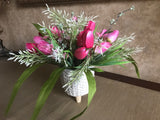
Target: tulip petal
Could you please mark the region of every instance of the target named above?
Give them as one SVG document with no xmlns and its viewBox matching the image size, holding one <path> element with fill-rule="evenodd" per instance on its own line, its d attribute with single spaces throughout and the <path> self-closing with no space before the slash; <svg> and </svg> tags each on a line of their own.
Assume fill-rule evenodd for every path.
<svg viewBox="0 0 160 120">
<path fill-rule="evenodd" d="M 48 55 L 52 53 L 52 50 L 53 46 L 52 45 L 47 43 L 48 42 L 42 42 L 38 44 L 37 47 L 38 49 L 46 55 Z"/>
<path fill-rule="evenodd" d="M 89 30 L 94 31 L 95 27 L 95 22 L 91 21 L 90 20 L 85 28 L 85 29 Z"/>
<path fill-rule="evenodd" d="M 89 51 L 88 49 L 87 51 L 85 47 L 81 47 L 77 49 L 76 49 L 74 53 L 74 55 L 77 59 L 81 60 L 85 58 L 87 55 Z"/>
<path fill-rule="evenodd" d="M 41 36 L 36 36 L 34 37 L 34 41 L 37 45 L 38 44 L 43 40 Z"/>
<path fill-rule="evenodd" d="M 53 26 L 51 29 L 51 31 L 53 34 L 58 36 L 59 38 L 61 36 L 61 32 L 58 28 L 57 26 Z"/>
<path fill-rule="evenodd" d="M 99 32 L 95 33 L 99 36 L 98 37 L 102 38 L 100 37 L 104 37 L 109 34 L 104 32 L 107 32 L 106 28 L 105 30 L 104 28 L 100 34 Z"/>
<path fill-rule="evenodd" d="M 87 48 L 92 48 L 94 43 L 94 38 L 93 31 L 87 31 L 85 37 L 84 35 L 85 38 L 85 42 L 84 40 L 85 44 L 84 42 L 85 45 L 83 45 Z"/>
<path fill-rule="evenodd" d="M 102 42 L 99 47 L 98 45 L 95 50 L 95 53 L 100 54 L 102 54 L 109 49 L 112 45 L 110 42 Z"/>
<path fill-rule="evenodd" d="M 117 38 L 119 34 L 119 31 L 118 30 L 114 30 L 114 31 L 108 34 L 107 38 L 109 42 L 113 43 Z"/>
</svg>

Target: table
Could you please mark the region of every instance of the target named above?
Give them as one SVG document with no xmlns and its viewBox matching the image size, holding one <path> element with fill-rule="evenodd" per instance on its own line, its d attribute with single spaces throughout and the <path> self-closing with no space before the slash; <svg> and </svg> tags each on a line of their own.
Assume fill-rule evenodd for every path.
<svg viewBox="0 0 160 120">
<path fill-rule="evenodd" d="M 159 92 L 132 85 L 98 76 L 95 77 L 97 84 L 97 91 L 90 106 L 87 110 L 78 120 L 160 120 L 160 96 Z M 49 75 L 55 67 L 50 65 L 43 66 L 39 69 L 30 77 L 26 81 L 18 93 L 10 112 L 9 113 L 8 117 L 4 117 L 4 112 L 8 102 L 14 84 L 22 72 L 26 68 L 23 66 L 18 65 L 20 64 L 4 61 L 0 61 L 0 104 L 0 120 L 30 120 L 40 89 L 42 85 L 49 76 Z M 60 81 L 58 82 L 49 97 L 46 103 L 42 109 L 39 115 L 37 120 L 68 120 L 75 115 L 83 110 L 87 103 L 87 96 L 84 96 L 81 104 L 77 104 L 74 98 L 66 95 L 61 87 Z"/>
</svg>

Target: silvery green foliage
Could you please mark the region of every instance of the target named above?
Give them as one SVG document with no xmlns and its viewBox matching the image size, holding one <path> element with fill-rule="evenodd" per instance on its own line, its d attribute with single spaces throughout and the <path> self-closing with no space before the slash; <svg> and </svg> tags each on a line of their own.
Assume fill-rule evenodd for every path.
<svg viewBox="0 0 160 120">
<path fill-rule="evenodd" d="M 49 57 L 53 57 L 51 58 L 55 59 L 56 62 L 61 63 L 63 60 L 65 63 L 65 56 L 63 54 L 63 49 L 62 49 L 59 47 L 55 48 L 57 49 L 53 49 L 53 51 L 52 55 L 47 56 Z"/>
<path fill-rule="evenodd" d="M 120 37 L 115 41 L 111 47 L 111 49 L 115 47 L 116 46 L 123 44 L 125 41 L 125 45 L 133 41 L 134 39 L 135 41 L 135 33 L 133 33 L 129 36 L 124 35 L 126 36 L 123 37 Z M 123 48 L 122 46 L 121 50 L 124 52 L 121 52 L 122 57 L 123 56 L 134 55 L 137 53 L 141 52 L 143 49 L 143 47 L 137 47 L 139 46 L 135 47 L 132 47 L 128 48 L 124 46 Z"/>
<path fill-rule="evenodd" d="M 78 21 L 73 20 L 72 17 L 74 14 L 73 12 L 72 15 L 71 15 L 64 10 L 65 11 L 59 10 L 54 9 L 56 8 L 50 9 L 47 4 L 46 7 L 47 5 L 47 9 L 42 12 L 43 13 L 48 15 L 47 17 L 50 19 L 51 23 L 51 25 L 55 25 L 58 26 L 64 30 L 67 28 L 70 29 L 68 28 L 72 29 L 73 27 L 82 28 L 86 25 L 88 21 L 92 20 L 92 21 L 98 16 L 90 16 L 88 17 L 84 16 L 84 12 L 82 12 L 78 17 L 77 15 Z M 73 31 L 68 31 L 71 32 Z"/>
<path fill-rule="evenodd" d="M 60 36 L 64 39 L 68 36 L 70 36 L 70 48 L 72 51 L 72 45 L 76 39 L 77 34 L 81 31 L 83 30 L 84 26 L 86 26 L 87 22 L 92 20 L 93 22 L 94 20 L 97 16 L 92 16 L 86 17 L 83 11 L 79 16 L 75 16 L 77 17 L 77 21 L 72 18 L 74 15 L 74 13 L 70 14 L 68 13 L 64 10 L 65 11 L 59 10 L 54 9 L 56 8 L 50 9 L 47 4 L 46 7 L 47 5 L 47 9 L 42 12 L 43 13 L 47 15 L 48 19 L 50 19 L 51 23 L 50 25 L 53 26 L 57 26 L 60 30 L 64 32 L 63 36 Z M 43 25 L 44 27 L 44 24 Z"/>
<path fill-rule="evenodd" d="M 134 39 L 135 41 L 135 33 L 130 34 L 132 35 L 126 36 L 126 35 L 122 37 L 118 37 L 118 38 L 112 45 L 112 47 L 122 44 L 125 42 L 125 44 L 129 44 L 128 43 L 133 41 Z"/>
<path fill-rule="evenodd" d="M 28 66 L 32 66 L 33 64 L 44 63 L 46 62 L 46 57 L 42 56 L 40 56 L 36 54 L 30 53 L 34 51 L 27 50 L 23 51 L 19 50 L 18 54 L 19 52 L 19 55 L 14 54 L 16 53 L 11 53 L 9 54 L 13 56 L 8 59 L 9 60 L 13 60 L 15 62 L 17 61 L 21 64 L 25 64 L 28 68 Z"/>
</svg>

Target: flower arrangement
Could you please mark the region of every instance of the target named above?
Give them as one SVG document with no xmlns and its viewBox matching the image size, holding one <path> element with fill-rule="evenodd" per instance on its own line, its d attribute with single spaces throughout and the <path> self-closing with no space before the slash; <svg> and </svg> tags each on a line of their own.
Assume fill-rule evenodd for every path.
<svg viewBox="0 0 160 120">
<path fill-rule="evenodd" d="M 134 66 L 138 77 L 140 77 L 137 65 L 135 61 L 130 55 L 137 53 L 140 49 L 136 47 L 137 48 L 126 48 L 125 45 L 136 37 L 132 33 L 129 37 L 125 36 L 121 38 L 118 38 L 119 32 L 118 30 L 112 30 L 112 25 L 116 24 L 118 18 L 128 11 L 135 9 L 132 7 L 119 13 L 116 19 L 112 19 L 110 25 L 109 29 L 104 29 L 100 32 L 97 32 L 97 28 L 96 24 L 94 20 L 97 16 L 93 16 L 87 17 L 83 13 L 76 17 L 73 12 L 70 17 L 70 14 L 65 11 L 57 10 L 55 8 L 51 9 L 47 6 L 47 9 L 42 12 L 52 21 L 48 28 L 43 21 L 42 24 L 33 24 L 39 32 L 39 35 L 34 37 L 32 43 L 26 43 L 26 50 L 20 51 L 19 50 L 19 54 L 11 53 L 9 54 L 13 55 L 8 59 L 11 60 L 17 61 L 21 64 L 24 64 L 28 67 L 22 74 L 15 85 L 6 111 L 6 115 L 10 109 L 16 95 L 19 89 L 25 80 L 39 67 L 44 64 L 53 64 L 59 66 L 57 69 L 52 72 L 48 80 L 44 84 L 41 89 L 31 120 L 35 120 L 53 88 L 60 76 L 64 69 L 70 69 L 75 71 L 70 74 L 72 79 L 62 87 L 69 88 L 72 83 L 77 80 L 80 75 L 85 72 L 88 82 L 89 89 L 88 98 L 88 103 L 86 108 L 82 112 L 71 119 L 73 120 L 80 116 L 86 110 L 90 103 L 96 91 L 96 83 L 91 71 L 104 72 L 97 66 L 119 65 L 123 66 L 123 64 L 132 63 Z"/>
</svg>

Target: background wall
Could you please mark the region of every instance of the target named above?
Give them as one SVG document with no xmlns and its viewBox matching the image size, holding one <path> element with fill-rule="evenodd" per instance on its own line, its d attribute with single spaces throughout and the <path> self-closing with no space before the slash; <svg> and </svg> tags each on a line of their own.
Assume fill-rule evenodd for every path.
<svg viewBox="0 0 160 120">
<path fill-rule="evenodd" d="M 134 32 L 136 35 L 136 39 L 130 44 L 133 46 L 140 46 L 145 47 L 143 52 L 135 56 L 134 56 L 139 66 L 140 71 L 142 79 L 158 82 L 160 82 L 160 77 L 159 75 L 160 71 L 160 67 L 159 63 L 160 57 L 159 53 L 160 49 L 159 44 L 160 46 L 160 21 L 159 23 L 160 17 L 160 1 L 130 1 L 118 1 L 114 2 L 110 1 L 102 2 L 91 3 L 79 4 L 72 4 L 50 5 L 50 7 L 56 7 L 54 8 L 65 10 L 69 12 L 73 11 L 78 14 L 83 11 L 88 15 L 100 15 L 96 20 L 100 30 L 109 26 L 109 20 L 116 17 L 116 14 L 122 10 L 126 9 L 133 5 L 137 8 L 132 12 L 126 13 L 126 15 L 120 18 L 119 22 L 112 28 L 120 30 L 120 36 L 129 35 Z M 41 13 L 42 10 L 45 9 L 45 5 L 36 6 L 30 5 L 26 6 L 18 5 L 18 3 L 14 1 L 10 1 L 12 2 L 6 6 L 0 6 L 0 25 L 3 29 L 3 33 L 0 36 L 0 38 L 4 41 L 4 45 L 8 48 L 14 50 L 25 49 L 25 42 L 32 42 L 34 36 L 38 34 L 32 23 L 37 23 L 37 22 L 41 23 L 42 20 L 47 22 L 46 16 Z M 126 65 L 126 68 L 122 68 L 118 66 L 103 67 L 104 70 L 133 77 L 137 77 L 136 76 L 134 69 L 131 65 Z"/>
</svg>

